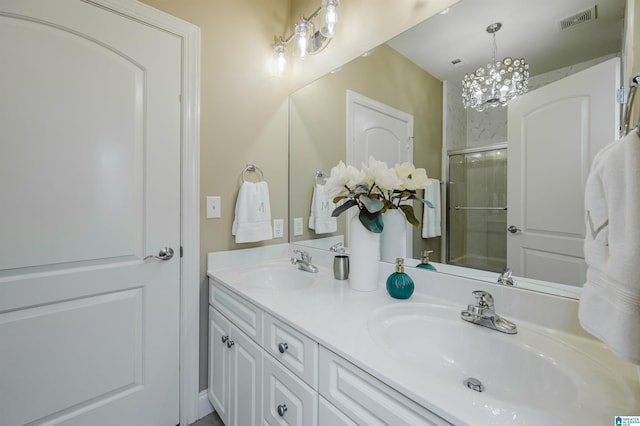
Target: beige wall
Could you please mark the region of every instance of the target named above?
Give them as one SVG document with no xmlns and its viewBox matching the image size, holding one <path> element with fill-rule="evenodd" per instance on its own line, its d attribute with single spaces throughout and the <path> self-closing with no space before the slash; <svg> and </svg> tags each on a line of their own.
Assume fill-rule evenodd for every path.
<svg viewBox="0 0 640 426">
<path fill-rule="evenodd" d="M 268 68 L 274 36 L 287 36 L 291 33 L 290 16 L 312 13 L 320 4 L 320 0 L 240 0 L 224 1 L 202 0 L 142 0 L 147 4 L 201 27 L 201 232 L 201 326 L 200 371 L 201 389 L 206 388 L 207 298 L 206 253 L 210 252 L 287 242 L 289 236 L 266 243 L 236 245 L 230 231 L 241 172 L 247 163 L 255 163 L 262 169 L 270 188 L 272 217 L 288 220 L 288 135 L 287 98 L 288 94 L 452 4 L 457 0 L 345 0 L 342 5 L 343 26 L 340 36 L 320 54 L 292 67 L 287 78 L 278 79 L 269 75 Z M 208 195 L 222 196 L 222 219 L 205 219 L 204 199 Z"/>
<path fill-rule="evenodd" d="M 292 217 L 303 217 L 305 225 L 304 236 L 291 238 L 297 240 L 314 238 L 315 234 L 306 228 L 310 204 L 313 175 L 316 170 L 327 172 L 341 160 L 346 162 L 346 91 L 350 90 L 384 103 L 414 116 L 414 162 L 416 166 L 425 168 L 430 177 L 441 179 L 442 118 L 442 82 L 433 77 L 385 44 L 375 49 L 370 55 L 353 60 L 333 74 L 328 75 L 295 92 L 290 98 L 290 200 Z M 440 238 L 424 240 L 420 237 L 420 228 L 415 228 L 414 243 L 415 251 L 413 257 L 423 249 L 434 250 L 433 260 L 439 260 Z M 339 220 L 340 228 L 337 234 L 344 234 L 345 218 L 341 216 Z M 422 207 L 416 204 L 416 213 L 421 221 Z"/>
</svg>

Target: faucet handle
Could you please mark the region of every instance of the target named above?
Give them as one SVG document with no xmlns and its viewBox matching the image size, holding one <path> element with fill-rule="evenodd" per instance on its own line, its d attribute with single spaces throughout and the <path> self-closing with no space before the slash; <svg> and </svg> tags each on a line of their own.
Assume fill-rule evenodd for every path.
<svg viewBox="0 0 640 426">
<path fill-rule="evenodd" d="M 310 254 L 306 251 L 305 251 L 297 249 L 293 251 L 295 252 L 293 253 L 299 254 L 301 260 L 305 261 L 309 263 L 311 262 L 311 258 Z"/>
<path fill-rule="evenodd" d="M 345 253 L 345 250 L 343 242 L 338 242 L 330 247 L 330 251 L 332 252 L 341 253 Z"/>
<path fill-rule="evenodd" d="M 482 308 L 486 308 L 493 309 L 494 305 L 494 303 L 493 296 L 488 292 L 480 290 L 477 290 L 472 292 L 472 293 L 477 300 L 478 302 L 478 306 Z"/>
</svg>

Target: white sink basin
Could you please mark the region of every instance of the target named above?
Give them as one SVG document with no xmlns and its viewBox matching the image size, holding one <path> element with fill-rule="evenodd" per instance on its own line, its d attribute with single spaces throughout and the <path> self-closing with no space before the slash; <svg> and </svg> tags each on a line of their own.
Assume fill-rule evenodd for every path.
<svg viewBox="0 0 640 426">
<path fill-rule="evenodd" d="M 373 339 L 392 357 L 408 366 L 435 386 L 441 386 L 457 393 L 458 385 L 461 398 L 485 402 L 477 406 L 496 415 L 514 417 L 532 409 L 562 417 L 569 421 L 572 415 L 584 415 L 599 406 L 632 407 L 637 401 L 625 381 L 613 371 L 573 345 L 557 337 L 547 336 L 544 331 L 516 322 L 519 334 L 509 335 L 464 321 L 459 318 L 461 308 L 425 303 L 400 303 L 380 308 L 373 312 L 368 322 L 369 331 Z M 479 380 L 485 389 L 480 393 L 469 388 L 463 383 L 471 377 Z M 593 386 L 594 382 L 604 381 L 604 385 Z M 584 344 L 584 339 L 577 338 L 579 343 Z"/>
<path fill-rule="evenodd" d="M 242 273 L 241 281 L 245 284 L 261 288 L 276 290 L 295 290 L 304 288 L 313 284 L 315 280 L 315 274 L 299 270 L 296 266 L 269 265 L 249 269 Z"/>
</svg>

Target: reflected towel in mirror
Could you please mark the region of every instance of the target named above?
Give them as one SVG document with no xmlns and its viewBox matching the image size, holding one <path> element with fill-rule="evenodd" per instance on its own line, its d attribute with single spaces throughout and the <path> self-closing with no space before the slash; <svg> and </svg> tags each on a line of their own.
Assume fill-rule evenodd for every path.
<svg viewBox="0 0 640 426">
<path fill-rule="evenodd" d="M 440 180 L 429 178 L 429 184 L 425 190 L 424 199 L 432 203 L 433 205 L 433 209 L 424 204 L 422 238 L 431 238 L 441 236 L 441 208 L 440 185 Z"/>
<path fill-rule="evenodd" d="M 241 186 L 238 195 L 235 208 L 235 216 L 232 227 L 232 235 L 235 235 L 235 239 L 236 243 L 243 243 L 260 241 L 272 239 L 273 235 L 271 221 L 270 203 L 268 186 L 266 182 L 250 182 L 244 181 Z"/>
<path fill-rule="evenodd" d="M 324 194 L 324 185 L 315 183 L 313 192 L 308 227 L 316 232 L 316 234 L 332 233 L 337 231 L 337 219 L 331 215 L 336 206 L 333 202 L 331 197 Z"/>
</svg>

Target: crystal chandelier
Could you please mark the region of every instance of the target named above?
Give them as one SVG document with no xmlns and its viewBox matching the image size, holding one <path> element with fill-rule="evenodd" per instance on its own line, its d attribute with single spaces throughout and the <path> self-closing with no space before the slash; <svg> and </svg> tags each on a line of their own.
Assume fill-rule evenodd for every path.
<svg viewBox="0 0 640 426">
<path fill-rule="evenodd" d="M 527 92 L 528 88 L 529 66 L 523 58 L 514 59 L 506 57 L 500 61 L 497 60 L 496 32 L 501 29 L 502 23 L 493 23 L 486 28 L 487 32 L 493 36 L 493 51 L 492 62 L 470 74 L 465 74 L 462 83 L 462 99 L 465 109 L 473 108 L 481 112 L 489 106 L 494 107 L 506 105 L 512 99 Z"/>
</svg>

